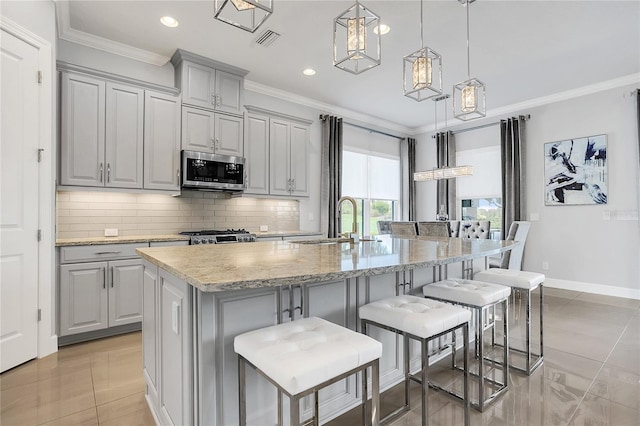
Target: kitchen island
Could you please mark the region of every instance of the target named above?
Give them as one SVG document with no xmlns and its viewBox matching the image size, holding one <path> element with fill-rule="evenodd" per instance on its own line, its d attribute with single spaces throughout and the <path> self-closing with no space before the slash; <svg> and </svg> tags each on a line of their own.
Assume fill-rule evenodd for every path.
<svg viewBox="0 0 640 426">
<path fill-rule="evenodd" d="M 414 291 L 431 281 L 431 267 L 460 262 L 497 254 L 511 249 L 517 242 L 447 238 L 398 238 L 384 237 L 374 241 L 352 243 L 327 240 L 149 248 L 136 250 L 144 259 L 143 359 L 148 403 L 159 424 L 234 425 L 238 422 L 237 395 L 237 360 L 233 348 L 234 337 L 244 332 L 304 317 L 317 316 L 354 330 L 359 330 L 357 311 L 359 306 L 386 297 Z M 274 387 L 254 374 L 248 374 L 248 423 L 258 425 L 276 424 L 276 396 Z M 358 381 L 352 376 L 320 392 L 320 416 L 324 422 L 358 405 L 360 401 Z M 402 380 L 401 364 L 402 348 L 395 334 L 378 330 L 370 335 L 382 341 L 385 349 L 381 361 L 381 388 L 385 389 Z M 304 400 L 302 413 L 310 414 L 312 401 Z"/>
</svg>

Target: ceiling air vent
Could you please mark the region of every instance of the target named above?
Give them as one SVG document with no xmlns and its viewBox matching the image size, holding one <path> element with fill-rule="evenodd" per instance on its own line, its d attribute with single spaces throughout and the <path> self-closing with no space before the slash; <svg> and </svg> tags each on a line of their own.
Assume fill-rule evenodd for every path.
<svg viewBox="0 0 640 426">
<path fill-rule="evenodd" d="M 269 29 L 267 29 L 262 33 L 260 34 L 256 40 L 255 39 L 256 44 L 266 47 L 270 46 L 273 43 L 280 37 L 280 34 L 273 31 Z"/>
</svg>

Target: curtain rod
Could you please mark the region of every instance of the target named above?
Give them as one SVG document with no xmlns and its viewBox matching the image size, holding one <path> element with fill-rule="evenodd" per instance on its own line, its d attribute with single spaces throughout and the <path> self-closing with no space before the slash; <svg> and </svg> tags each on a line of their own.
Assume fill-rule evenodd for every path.
<svg viewBox="0 0 640 426">
<path fill-rule="evenodd" d="M 395 138 L 401 141 L 407 139 L 404 137 L 402 137 L 381 131 L 356 124 L 348 122 L 343 119 L 343 124 L 369 131 L 375 133 L 390 137 Z M 325 114 L 322 114 L 318 117 L 322 120 L 327 120 L 325 119 L 329 116 Z"/>
<path fill-rule="evenodd" d="M 498 122 L 489 123 L 485 124 L 458 130 L 454 131 L 450 131 L 453 135 L 466 132 L 469 131 L 477 130 L 497 125 L 499 125 L 501 121 L 496 121 Z M 519 117 L 524 117 L 525 121 L 530 119 L 531 118 L 530 114 L 527 114 Z M 432 138 L 436 139 L 436 136 L 432 134 Z"/>
</svg>

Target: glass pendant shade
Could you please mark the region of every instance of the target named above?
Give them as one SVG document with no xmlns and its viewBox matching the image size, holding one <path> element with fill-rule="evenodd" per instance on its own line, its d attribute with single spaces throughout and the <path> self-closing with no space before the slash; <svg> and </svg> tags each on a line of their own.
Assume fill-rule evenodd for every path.
<svg viewBox="0 0 640 426">
<path fill-rule="evenodd" d="M 380 20 L 377 15 L 356 1 L 352 6 L 335 19 L 333 28 L 334 38 L 334 66 L 354 74 L 359 74 L 380 64 L 380 44 L 381 37 L 378 29 Z"/>
<path fill-rule="evenodd" d="M 273 10 L 272 0 L 215 0 L 214 7 L 214 18 L 221 21 L 252 33 L 256 31 L 268 17 L 272 14 Z"/>
<path fill-rule="evenodd" d="M 441 56 L 438 53 L 427 47 L 423 48 L 404 57 L 403 63 L 404 83 L 404 95 L 418 101 L 428 99 L 442 94 Z"/>
<path fill-rule="evenodd" d="M 454 86 L 454 94 L 453 99 L 454 117 L 464 121 L 472 119 L 486 117 L 485 92 L 485 85 L 478 79 L 473 78 L 466 81 L 459 83 Z"/>
</svg>

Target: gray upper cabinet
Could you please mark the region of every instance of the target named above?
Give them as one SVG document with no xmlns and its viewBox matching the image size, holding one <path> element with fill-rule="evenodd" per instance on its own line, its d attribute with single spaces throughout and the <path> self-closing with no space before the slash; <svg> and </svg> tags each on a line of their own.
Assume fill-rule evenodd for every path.
<svg viewBox="0 0 640 426">
<path fill-rule="evenodd" d="M 63 73 L 61 83 L 61 177 L 61 185 L 88 186 L 104 186 L 105 148 L 105 92 L 106 84 L 104 80 L 82 75 L 76 75 Z"/>
<path fill-rule="evenodd" d="M 243 119 L 240 117 L 217 113 L 215 112 L 186 106 L 182 108 L 182 149 L 196 151 L 235 156 L 243 156 Z"/>
<path fill-rule="evenodd" d="M 143 154 L 143 145 L 144 89 L 108 82 L 106 86 L 106 120 L 105 143 L 105 186 L 124 188 L 142 188 L 143 164 L 142 158 Z"/>
<path fill-rule="evenodd" d="M 179 190 L 180 110 L 180 95 L 177 89 L 164 87 L 82 67 L 59 62 L 58 66 L 61 71 L 60 150 L 60 185 L 144 189 Z"/>
<path fill-rule="evenodd" d="M 144 107 L 144 90 L 133 86 L 108 82 L 94 77 L 64 73 L 62 79 L 62 89 L 61 155 L 63 160 L 61 166 L 61 181 L 62 185 L 115 187 L 124 188 L 142 188 L 143 119 Z"/>
<path fill-rule="evenodd" d="M 180 178 L 180 96 L 168 94 L 146 91 L 145 96 L 144 171 L 144 187 L 148 189 L 167 190 L 179 190 Z"/>
<path fill-rule="evenodd" d="M 171 60 L 176 70 L 175 75 L 176 85 L 182 89 L 183 94 L 182 101 L 184 105 L 237 115 L 242 115 L 242 111 L 244 84 L 244 77 L 247 71 L 198 55 L 178 49 Z"/>
<path fill-rule="evenodd" d="M 245 154 L 248 173 L 248 184 L 245 192 L 251 194 L 265 194 L 283 196 L 305 197 L 309 195 L 308 180 L 308 172 L 310 133 L 310 126 L 312 121 L 265 109 L 258 107 L 246 105 L 248 112 L 245 125 L 246 130 L 245 147 Z"/>
</svg>

